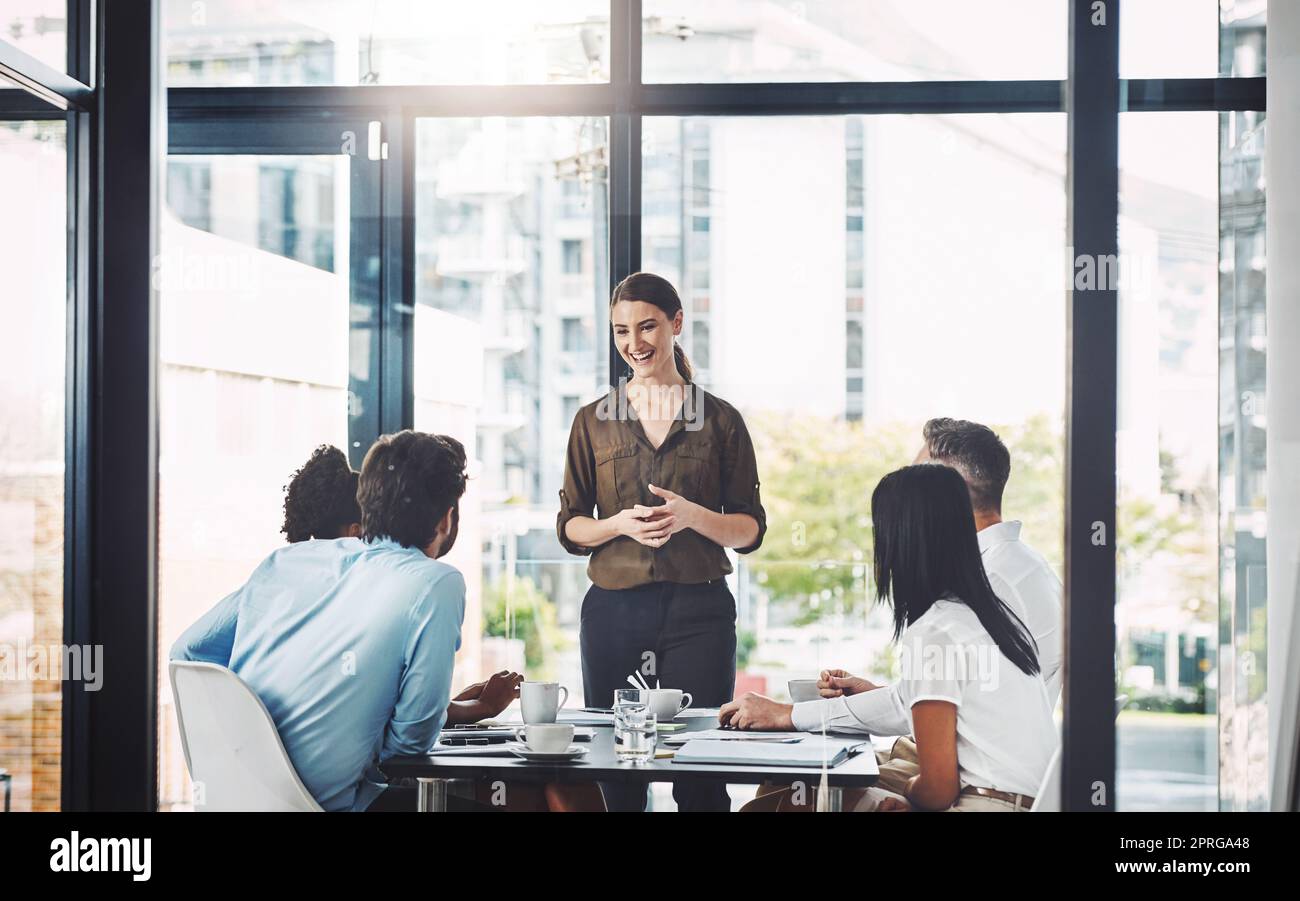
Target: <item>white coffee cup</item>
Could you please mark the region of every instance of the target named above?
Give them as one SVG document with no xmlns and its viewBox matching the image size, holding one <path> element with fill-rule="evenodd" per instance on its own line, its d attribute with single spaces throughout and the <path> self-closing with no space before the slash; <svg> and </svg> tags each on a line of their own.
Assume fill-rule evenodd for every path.
<svg viewBox="0 0 1300 901">
<path fill-rule="evenodd" d="M 524 681 L 520 687 L 521 712 L 523 721 L 527 724 L 547 724 L 556 722 L 558 711 L 568 699 L 568 689 L 556 682 L 534 682 Z"/>
<path fill-rule="evenodd" d="M 515 739 L 533 751 L 552 753 L 568 750 L 573 738 L 574 728 L 571 724 L 533 723 L 515 731 Z"/>
<path fill-rule="evenodd" d="M 690 706 L 693 699 L 691 694 L 677 689 L 650 689 L 647 694 L 651 708 L 659 722 L 666 722 L 672 720 L 683 710 Z"/>
<path fill-rule="evenodd" d="M 788 681 L 788 689 L 791 700 L 796 703 L 820 699 L 821 695 L 817 686 L 818 679 L 793 679 Z"/>
</svg>

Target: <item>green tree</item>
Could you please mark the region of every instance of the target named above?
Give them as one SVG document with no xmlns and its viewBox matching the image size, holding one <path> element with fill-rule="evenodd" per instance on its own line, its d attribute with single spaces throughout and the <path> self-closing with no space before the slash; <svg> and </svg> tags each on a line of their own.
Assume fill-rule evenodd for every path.
<svg viewBox="0 0 1300 901">
<path fill-rule="evenodd" d="M 799 621 L 810 622 L 836 609 L 851 610 L 863 603 L 871 546 L 869 495 L 881 476 L 913 459 L 919 439 L 915 430 L 899 426 L 868 431 L 858 423 L 813 416 L 782 416 L 767 414 L 754 417 L 750 422 L 762 479 L 763 500 L 768 519 L 768 531 L 762 548 L 750 563 L 756 579 L 776 603 L 801 603 Z"/>
<path fill-rule="evenodd" d="M 484 593 L 483 608 L 483 635 L 520 639 L 524 641 L 526 667 L 536 676 L 550 677 L 550 665 L 556 651 L 564 650 L 568 643 L 557 622 L 555 607 L 531 578 L 509 575 L 505 575 L 489 585 Z"/>
<path fill-rule="evenodd" d="M 881 477 L 913 460 L 921 442 L 921 424 L 900 422 L 871 426 L 827 417 L 766 415 L 753 416 L 749 422 L 756 448 L 769 527 L 763 546 L 750 563 L 756 581 L 775 603 L 800 605 L 796 623 L 808 623 L 834 612 L 855 612 L 867 603 L 872 547 L 870 496 Z M 1061 559 L 1063 490 L 1062 436 L 1044 414 L 1014 426 L 994 426 L 1012 452 L 1013 470 L 1004 507 L 1008 515 L 1025 522 L 1025 538 L 1059 568 Z"/>
</svg>

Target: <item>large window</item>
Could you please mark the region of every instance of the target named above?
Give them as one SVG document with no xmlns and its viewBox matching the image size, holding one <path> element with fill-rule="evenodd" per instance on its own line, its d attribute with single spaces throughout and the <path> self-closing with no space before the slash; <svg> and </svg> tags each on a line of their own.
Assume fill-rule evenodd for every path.
<svg viewBox="0 0 1300 901">
<path fill-rule="evenodd" d="M 423 119 L 416 124 L 414 427 L 449 434 L 463 441 L 472 460 L 470 485 L 462 503 L 460 537 L 448 559 L 465 573 L 469 592 L 457 677 L 458 686 L 505 667 L 563 681 L 575 697 L 581 693 L 576 641 L 579 604 L 586 589 L 585 559 L 567 555 L 555 539 L 555 518 L 569 428 L 577 405 L 594 399 L 603 386 L 596 349 L 607 341 L 607 122 L 596 118 Z"/>
<path fill-rule="evenodd" d="M 351 158 L 343 155 L 173 155 L 169 161 L 159 277 L 161 295 L 159 501 L 159 653 L 162 660 L 181 631 L 244 581 L 265 555 L 283 542 L 283 486 L 320 443 L 348 449 L 350 349 Z M 165 667 L 160 667 L 159 788 L 162 806 L 187 803 L 189 792 Z"/>
<path fill-rule="evenodd" d="M 62 122 L 0 121 L 0 197 L 5 197 L 6 215 L 0 215 L 0 269 L 4 274 L 4 288 L 0 296 L 0 514 L 0 770 L 9 770 L 13 810 L 58 810 L 61 796 L 62 677 L 73 678 L 63 654 L 64 436 L 67 271 L 66 262 L 66 170 L 65 127 Z M 78 692 L 94 681 L 68 683 Z"/>
<path fill-rule="evenodd" d="M 470 586 L 457 685 L 506 666 L 581 689 L 576 639 L 587 561 L 562 551 L 553 533 L 567 431 L 577 408 L 602 392 L 611 373 L 607 306 L 611 285 L 638 267 L 670 278 L 686 303 L 683 345 L 705 387 L 740 406 L 756 439 L 770 528 L 762 551 L 737 561 L 741 690 L 784 695 L 786 680 L 832 664 L 887 677 L 893 664 L 881 611 L 871 607 L 869 491 L 882 474 L 913 459 L 926 418 L 956 415 L 997 427 L 1014 455 L 1005 516 L 1024 521 L 1024 537 L 1063 573 L 1067 444 L 1067 395 L 1067 349 L 1090 356 L 1066 330 L 1067 125 L 1058 90 L 1069 60 L 1067 0 L 800 0 L 420 3 L 349 0 L 165 0 L 167 80 L 174 91 L 162 255 L 159 651 L 280 543 L 281 488 L 318 443 L 344 445 L 356 466 L 376 435 L 408 426 L 457 436 L 473 460 L 458 544 L 451 557 Z M 1211 83 L 1125 84 L 1137 107 L 1122 118 L 1120 255 L 1118 419 L 1118 556 L 1115 689 L 1131 699 L 1118 721 L 1119 806 L 1136 809 L 1258 806 L 1262 785 L 1264 589 L 1262 115 L 1213 112 L 1228 78 Z M 1233 76 L 1233 98 L 1260 89 L 1264 41 L 1262 0 L 1132 0 L 1123 4 L 1121 75 L 1128 79 Z M 166 685 L 160 685 L 160 790 L 165 805 L 187 800 Z M 862 82 L 912 82 L 894 96 L 862 89 Z M 614 57 L 630 48 L 640 72 Z"/>
<path fill-rule="evenodd" d="M 895 81 L 983 79 L 1059 79 L 1066 76 L 1066 0 L 1002 0 L 992 5 L 959 0 L 741 0 L 643 0 L 643 65 L 645 82 Z"/>
<path fill-rule="evenodd" d="M 1218 307 L 1219 371 L 1219 523 L 1220 765 L 1220 805 L 1227 810 L 1268 810 L 1269 759 L 1267 693 L 1267 550 L 1268 530 L 1266 478 L 1266 256 L 1264 160 L 1266 125 L 1263 113 L 1235 112 L 1220 115 Z"/>
<path fill-rule="evenodd" d="M 219 0 L 165 0 L 167 74 L 170 85 L 235 86 L 399 84 L 525 84 L 607 82 L 609 10 L 608 0 L 477 0 L 473 3 L 432 2 L 425 0 Z"/>
<path fill-rule="evenodd" d="M 1121 75 L 1128 78 L 1200 78 L 1217 76 L 1249 77 L 1263 74 L 1265 57 L 1264 28 L 1267 0 L 1124 0 L 1121 11 Z"/>
<path fill-rule="evenodd" d="M 1217 687 L 1220 679 L 1216 540 L 1218 363 L 1216 293 L 1218 279 L 1217 202 L 1217 114 L 1201 113 L 1127 113 L 1120 122 L 1120 365 L 1118 459 L 1119 497 L 1118 526 L 1117 686 L 1129 699 L 1118 720 L 1118 802 L 1126 810 L 1212 810 L 1217 808 Z"/>
<path fill-rule="evenodd" d="M 786 682 L 832 666 L 889 678 L 892 664 L 888 613 L 872 603 L 869 496 L 879 477 L 915 458 L 926 418 L 950 416 L 986 422 L 1002 433 L 1013 453 L 1013 471 L 1004 513 L 1025 523 L 1024 537 L 1060 569 L 1062 548 L 1064 333 L 1060 257 L 1065 241 L 1064 116 L 974 116 L 792 118 L 654 118 L 645 123 L 643 250 L 645 264 L 679 283 L 686 314 L 682 344 L 699 361 L 703 387 L 740 407 L 754 436 L 769 528 L 762 550 L 740 560 L 734 579 L 741 629 L 739 688 L 786 696 Z"/>
<path fill-rule="evenodd" d="M 0 39 L 9 43 L 46 65 L 60 72 L 66 71 L 67 51 L 67 0 L 25 0 L 21 3 L 6 2 L 0 9 Z M 7 83 L 0 83 L 0 87 L 12 87 Z"/>
</svg>

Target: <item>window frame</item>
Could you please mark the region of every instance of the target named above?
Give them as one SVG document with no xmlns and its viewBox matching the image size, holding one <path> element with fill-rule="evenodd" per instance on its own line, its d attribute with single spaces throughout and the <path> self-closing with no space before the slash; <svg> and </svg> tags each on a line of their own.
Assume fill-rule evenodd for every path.
<svg viewBox="0 0 1300 901">
<path fill-rule="evenodd" d="M 69 0 L 67 75 L 55 71 L 0 39 L 0 71 L 23 88 L 0 90 L 0 118 L 68 119 L 69 213 L 65 641 L 104 644 L 117 664 L 112 686 L 93 698 L 64 684 L 64 809 L 152 809 L 156 807 L 155 645 L 156 615 L 156 296 L 148 282 L 157 238 L 163 97 L 160 4 Z M 166 90 L 167 128 L 175 142 L 197 120 L 224 122 L 329 116 L 379 123 L 382 142 L 379 313 L 380 371 L 372 383 L 378 416 L 356 429 L 353 440 L 409 426 L 413 420 L 412 372 L 415 120 L 422 117 L 607 116 L 611 127 L 608 182 L 609 256 L 596 264 L 612 285 L 641 267 L 641 127 L 645 116 L 773 116 L 1067 112 L 1067 222 L 1075 251 L 1114 252 L 1118 193 L 1117 127 L 1120 111 L 1264 111 L 1266 77 L 1121 79 L 1117 68 L 1121 0 L 1106 3 L 1109 25 L 1091 26 L 1092 3 L 1069 0 L 1068 76 L 1063 80 L 695 84 L 649 84 L 642 82 L 642 0 L 610 0 L 610 81 L 581 85 L 174 88 Z M 1115 531 L 1116 297 L 1112 292 L 1067 297 L 1069 381 L 1066 430 L 1066 660 L 1062 786 L 1064 809 L 1114 810 L 1114 546 L 1090 543 L 1093 522 Z M 611 340 L 596 364 L 613 384 L 621 368 Z M 1109 787 L 1103 804 L 1093 803 L 1096 781 Z M 112 303 L 119 296 L 147 296 L 147 304 Z"/>
</svg>

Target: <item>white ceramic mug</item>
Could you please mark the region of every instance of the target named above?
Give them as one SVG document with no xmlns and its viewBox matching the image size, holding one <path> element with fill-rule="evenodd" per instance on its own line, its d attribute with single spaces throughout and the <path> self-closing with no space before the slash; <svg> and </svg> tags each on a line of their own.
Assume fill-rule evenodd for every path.
<svg viewBox="0 0 1300 901">
<path fill-rule="evenodd" d="M 821 698 L 820 692 L 817 686 L 818 679 L 793 679 L 788 681 L 788 689 L 791 700 L 796 703 L 808 701 L 817 700 Z"/>
<path fill-rule="evenodd" d="M 574 728 L 571 724 L 533 723 L 515 731 L 515 739 L 533 751 L 551 753 L 561 752 L 568 749 L 573 739 Z"/>
<path fill-rule="evenodd" d="M 649 705 L 659 722 L 669 722 L 683 710 L 690 706 L 693 699 L 691 694 L 677 689 L 652 689 L 647 692 Z"/>
<path fill-rule="evenodd" d="M 556 722 L 559 708 L 563 707 L 568 697 L 568 689 L 556 682 L 534 682 L 524 681 L 520 687 L 521 712 L 523 721 L 527 724 L 548 724 Z"/>
</svg>

